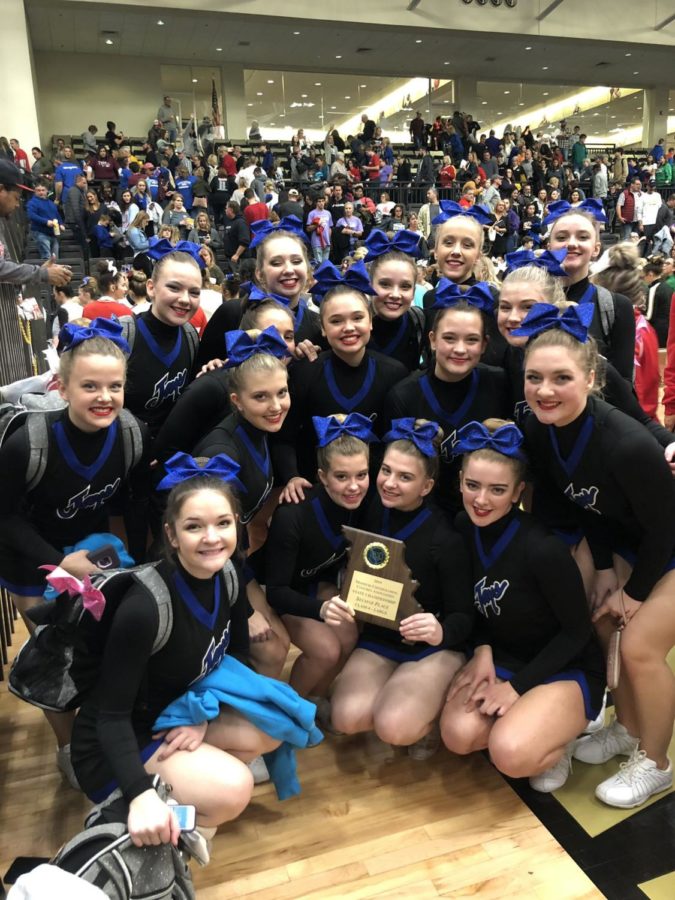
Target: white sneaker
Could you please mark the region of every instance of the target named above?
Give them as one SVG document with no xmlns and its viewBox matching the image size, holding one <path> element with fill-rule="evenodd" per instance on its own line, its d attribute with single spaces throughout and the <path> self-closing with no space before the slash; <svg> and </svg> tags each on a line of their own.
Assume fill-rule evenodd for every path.
<svg viewBox="0 0 675 900">
<path fill-rule="evenodd" d="M 407 747 L 408 756 L 416 761 L 425 761 L 432 757 L 438 750 L 440 745 L 440 730 L 438 724 L 434 724 L 428 734 L 416 742 Z"/>
<path fill-rule="evenodd" d="M 253 776 L 254 784 L 259 784 L 269 782 L 271 778 L 263 757 L 259 756 L 250 761 L 247 765 Z"/>
<path fill-rule="evenodd" d="M 596 788 L 595 794 L 598 799 L 610 806 L 626 809 L 633 808 L 641 805 L 654 795 L 670 788 L 673 782 L 672 763 L 664 770 L 659 769 L 654 761 L 647 758 L 645 752 L 636 748 L 627 762 L 622 763 L 617 774 L 607 779 Z"/>
<path fill-rule="evenodd" d="M 605 727 L 605 718 L 607 698 L 607 690 L 605 690 L 602 706 L 597 717 L 589 722 L 584 730 L 584 735 L 594 734 L 601 730 Z"/>
<path fill-rule="evenodd" d="M 630 756 L 637 748 L 639 744 L 639 739 L 630 735 L 624 726 L 614 719 L 610 725 L 590 735 L 580 738 L 576 743 L 573 755 L 576 760 L 591 764 L 603 764 L 617 755 Z"/>
<path fill-rule="evenodd" d="M 331 718 L 331 702 L 327 697 L 312 696 L 307 699 L 315 704 L 317 709 L 315 720 L 318 727 L 323 731 L 335 736 L 342 736 L 344 733 L 338 730 L 333 726 Z"/>
<path fill-rule="evenodd" d="M 209 864 L 212 841 L 217 829 L 213 827 L 197 826 L 192 832 L 181 832 L 180 836 L 180 840 L 189 856 L 197 862 L 202 867 Z"/>
<path fill-rule="evenodd" d="M 57 749 L 56 756 L 56 763 L 58 768 L 66 778 L 71 786 L 76 790 L 82 791 L 73 768 L 71 758 L 71 750 L 70 743 Z"/>
<path fill-rule="evenodd" d="M 571 761 L 575 743 L 574 740 L 565 746 L 563 754 L 558 762 L 548 769 L 538 775 L 529 778 L 529 783 L 532 788 L 538 792 L 547 793 L 553 792 L 564 786 L 572 769 L 572 765 Z"/>
</svg>

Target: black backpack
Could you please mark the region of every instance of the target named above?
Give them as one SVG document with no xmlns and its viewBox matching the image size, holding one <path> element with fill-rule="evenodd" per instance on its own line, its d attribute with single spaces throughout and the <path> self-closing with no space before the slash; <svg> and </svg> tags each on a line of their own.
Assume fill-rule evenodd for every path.
<svg viewBox="0 0 675 900">
<path fill-rule="evenodd" d="M 43 709 L 59 712 L 77 709 L 97 682 L 105 644 L 114 615 L 123 597 L 135 582 L 141 584 L 156 601 L 159 618 L 158 630 L 151 653 L 157 653 L 166 645 L 173 627 L 173 607 L 166 583 L 156 570 L 156 562 L 128 569 L 116 570 L 92 577 L 92 584 L 104 594 L 107 605 L 99 622 L 85 609 L 81 595 L 62 594 L 53 602 L 30 610 L 29 615 L 37 624 L 36 629 L 17 653 L 9 673 L 8 688 L 14 694 L 29 703 Z M 239 586 L 237 572 L 229 559 L 223 570 L 227 592 L 231 603 L 236 602 Z"/>
</svg>

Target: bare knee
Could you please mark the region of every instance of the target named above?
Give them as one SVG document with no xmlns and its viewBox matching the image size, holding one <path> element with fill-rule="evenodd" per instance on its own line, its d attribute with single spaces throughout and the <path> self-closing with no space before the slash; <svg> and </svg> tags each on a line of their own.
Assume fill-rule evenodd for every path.
<svg viewBox="0 0 675 900">
<path fill-rule="evenodd" d="M 197 812 L 203 824 L 213 826 L 235 819 L 245 810 L 251 799 L 254 784 L 252 772 L 242 763 L 236 766 L 232 764 L 222 767 L 223 771 L 211 771 L 208 775 L 208 783 L 205 787 L 204 794 L 207 798 L 197 806 Z"/>
<path fill-rule="evenodd" d="M 410 711 L 403 706 L 396 710 L 389 707 L 375 711 L 373 717 L 373 727 L 375 732 L 383 742 L 398 746 L 408 746 L 419 740 L 428 730 L 429 722 L 420 722 L 418 718 L 410 715 Z"/>
<path fill-rule="evenodd" d="M 498 722 L 491 732 L 488 743 L 488 748 L 491 760 L 497 769 L 505 775 L 514 778 L 523 778 L 539 771 L 540 765 L 540 757 L 531 741 L 525 741 L 511 728 L 500 728 Z"/>
<path fill-rule="evenodd" d="M 371 730 L 372 726 L 372 709 L 357 697 L 343 697 L 331 702 L 331 721 L 334 728 L 342 733 L 351 735 Z"/>
<path fill-rule="evenodd" d="M 441 716 L 440 727 L 441 739 L 448 750 L 458 755 L 467 755 L 485 747 L 485 741 L 483 733 L 478 728 L 474 717 L 468 714 L 462 709 L 452 713 L 447 711 Z"/>
</svg>

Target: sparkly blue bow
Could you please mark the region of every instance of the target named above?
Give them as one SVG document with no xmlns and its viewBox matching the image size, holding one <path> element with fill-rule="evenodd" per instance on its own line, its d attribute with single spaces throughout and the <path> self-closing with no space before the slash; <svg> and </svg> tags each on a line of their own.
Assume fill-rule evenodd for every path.
<svg viewBox="0 0 675 900">
<path fill-rule="evenodd" d="M 602 202 L 598 199 L 594 198 L 588 198 L 577 206 L 572 206 L 568 201 L 564 200 L 555 201 L 548 205 L 548 213 L 542 223 L 543 227 L 549 225 L 568 212 L 584 212 L 588 213 L 597 221 L 603 223 L 607 223 L 607 219 Z"/>
<path fill-rule="evenodd" d="M 339 285 L 347 286 L 361 293 L 368 294 L 375 294 L 369 279 L 368 273 L 364 263 L 360 261 L 351 266 L 343 276 L 337 267 L 327 260 L 319 266 L 314 273 L 316 283 L 310 289 L 310 293 L 323 297 L 328 291 Z"/>
<path fill-rule="evenodd" d="M 200 268 L 206 268 L 206 262 L 200 254 L 201 245 L 190 241 L 178 241 L 175 246 L 167 239 L 150 238 L 149 243 L 149 249 L 146 251 L 148 256 L 156 261 L 173 252 L 181 252 L 186 253 L 194 259 L 199 264 Z"/>
<path fill-rule="evenodd" d="M 582 343 L 586 342 L 588 338 L 588 330 L 595 312 L 595 305 L 591 303 L 585 303 L 569 307 L 562 312 L 554 305 L 542 303 L 533 306 L 519 327 L 510 333 L 514 336 L 522 336 L 530 338 L 552 328 L 558 328 L 565 331 Z"/>
<path fill-rule="evenodd" d="M 264 238 L 270 234 L 280 231 L 284 231 L 289 232 L 301 238 L 305 242 L 309 241 L 304 231 L 302 221 L 296 216 L 290 215 L 282 218 L 276 225 L 268 220 L 260 220 L 252 223 L 250 229 L 254 237 L 249 245 L 251 250 L 259 245 Z"/>
<path fill-rule="evenodd" d="M 272 300 L 288 308 L 290 303 L 290 298 L 271 292 L 265 291 L 254 285 L 252 285 L 246 299 L 248 303 L 259 303 L 268 300 Z M 240 286 L 240 292 L 242 287 Z"/>
<path fill-rule="evenodd" d="M 178 452 L 164 463 L 166 474 L 157 486 L 157 490 L 169 490 L 189 478 L 210 476 L 229 483 L 238 490 L 244 490 L 244 487 L 237 476 L 241 466 L 225 454 L 221 453 L 210 458 L 204 466 L 200 466 L 192 456 L 183 452 Z"/>
<path fill-rule="evenodd" d="M 419 249 L 421 235 L 406 229 L 397 232 L 391 241 L 384 232 L 378 229 L 373 229 L 365 241 L 368 251 L 366 258 L 369 261 L 394 250 L 401 252 L 416 258 L 420 256 Z"/>
<path fill-rule="evenodd" d="M 96 318 L 87 326 L 82 326 L 69 322 L 63 326 L 59 334 L 58 345 L 59 353 L 71 350 L 83 342 L 96 337 L 104 338 L 114 343 L 126 354 L 130 354 L 131 350 L 127 342 L 122 336 L 123 328 L 116 318 Z"/>
<path fill-rule="evenodd" d="M 291 355 L 286 344 L 275 327 L 271 326 L 262 331 L 254 340 L 245 330 L 233 330 L 225 334 L 227 358 L 223 368 L 230 368 L 241 364 L 251 357 L 259 353 L 266 353 L 280 359 Z"/>
<path fill-rule="evenodd" d="M 432 221 L 432 225 L 438 225 L 443 223 L 456 216 L 466 216 L 474 219 L 482 225 L 490 225 L 493 220 L 491 216 L 486 210 L 479 206 L 473 206 L 465 208 L 455 201 L 443 200 L 439 203 L 441 211 Z"/>
<path fill-rule="evenodd" d="M 439 425 L 431 420 L 415 427 L 415 417 L 404 417 L 391 420 L 391 429 L 383 436 L 383 442 L 392 442 L 398 440 L 406 440 L 412 442 L 417 449 L 426 457 L 433 457 L 437 455 L 437 449 L 434 445 L 434 440 L 437 436 L 439 431 Z"/>
<path fill-rule="evenodd" d="M 509 423 L 498 428 L 492 433 L 482 424 L 476 421 L 472 421 L 457 431 L 453 452 L 457 454 L 468 453 L 482 449 L 490 449 L 513 458 L 522 459 L 523 455 L 520 448 L 523 442 L 523 435 L 516 425 Z"/>
<path fill-rule="evenodd" d="M 339 421 L 335 416 L 322 417 L 313 415 L 312 420 L 318 440 L 318 447 L 323 447 L 342 436 L 348 435 L 368 443 L 378 440 L 371 429 L 372 423 L 366 416 L 358 413 L 350 413 L 343 421 Z"/>
<path fill-rule="evenodd" d="M 487 313 L 494 313 L 495 300 L 487 282 L 477 282 L 466 291 L 462 291 L 458 285 L 448 279 L 441 278 L 435 288 L 435 300 L 431 309 L 444 309 L 454 306 L 463 301 L 476 308 Z"/>
<path fill-rule="evenodd" d="M 532 266 L 545 269 L 550 275 L 563 277 L 567 274 L 562 265 L 567 255 L 567 248 L 555 251 L 547 250 L 540 254 L 536 254 L 531 250 L 520 250 L 506 254 L 505 260 L 507 264 L 507 270 L 509 273 L 519 268 L 527 266 Z"/>
</svg>

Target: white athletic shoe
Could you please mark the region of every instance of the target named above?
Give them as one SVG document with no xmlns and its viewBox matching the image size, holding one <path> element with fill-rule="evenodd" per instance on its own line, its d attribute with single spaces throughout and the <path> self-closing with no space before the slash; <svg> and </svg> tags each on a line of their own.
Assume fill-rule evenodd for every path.
<svg viewBox="0 0 675 900">
<path fill-rule="evenodd" d="M 197 826 L 192 832 L 181 832 L 180 839 L 188 855 L 198 863 L 202 867 L 208 865 L 210 861 L 210 853 L 212 844 L 212 840 L 216 832 L 216 827 Z"/>
<path fill-rule="evenodd" d="M 255 785 L 268 782 L 271 780 L 269 772 L 262 756 L 258 756 L 249 762 L 247 765 L 253 775 L 254 783 Z"/>
<path fill-rule="evenodd" d="M 592 734 L 577 740 L 573 755 L 576 760 L 591 764 L 603 764 L 618 755 L 629 756 L 638 748 L 639 739 L 630 735 L 624 726 L 614 719 L 610 725 Z"/>
<path fill-rule="evenodd" d="M 607 690 L 605 690 L 602 706 L 597 717 L 589 722 L 584 730 L 584 735 L 594 734 L 601 730 L 605 727 L 605 718 L 607 698 Z"/>
<path fill-rule="evenodd" d="M 538 775 L 533 776 L 529 778 L 529 784 L 534 790 L 544 793 L 550 793 L 555 791 L 564 786 L 572 769 L 572 755 L 574 748 L 575 742 L 573 741 L 566 745 L 563 754 L 558 762 L 548 769 Z"/>
<path fill-rule="evenodd" d="M 671 788 L 673 780 L 672 762 L 666 770 L 659 769 L 654 761 L 647 758 L 645 752 L 636 748 L 628 760 L 620 765 L 619 772 L 598 785 L 595 792 L 596 797 L 607 805 L 625 809 L 633 808 L 641 805 L 654 795 Z"/>
<path fill-rule="evenodd" d="M 66 778 L 71 786 L 76 790 L 82 791 L 73 768 L 71 758 L 71 750 L 70 743 L 57 749 L 56 756 L 56 763 L 58 768 Z"/>
<path fill-rule="evenodd" d="M 407 751 L 409 757 L 416 761 L 425 761 L 432 757 L 438 750 L 440 745 L 440 730 L 438 724 L 434 724 L 428 734 L 416 742 L 408 746 Z"/>
</svg>

